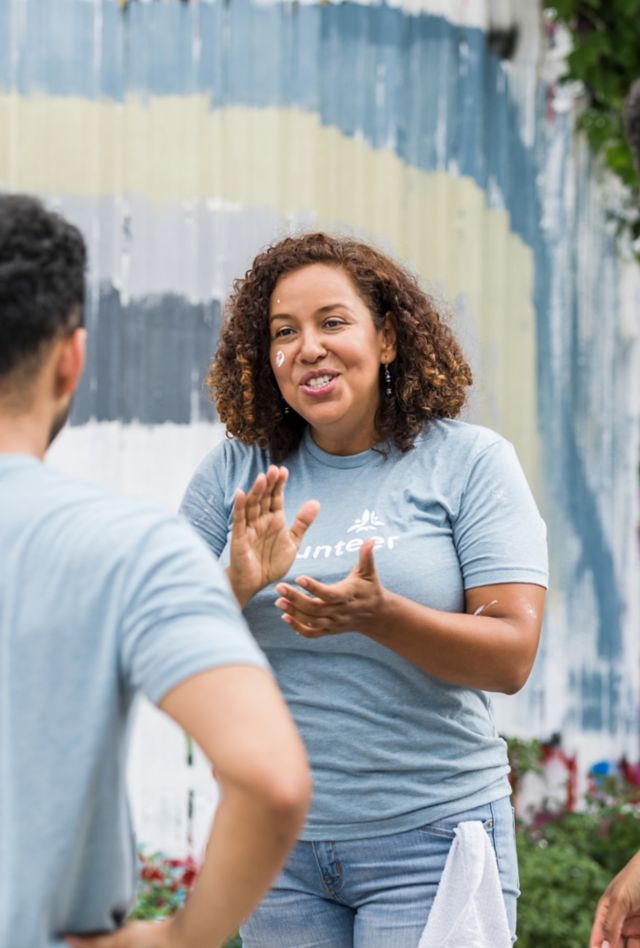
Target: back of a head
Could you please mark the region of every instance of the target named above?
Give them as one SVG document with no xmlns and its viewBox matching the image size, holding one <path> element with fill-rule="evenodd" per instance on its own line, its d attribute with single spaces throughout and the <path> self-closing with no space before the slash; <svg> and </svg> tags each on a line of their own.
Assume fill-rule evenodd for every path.
<svg viewBox="0 0 640 948">
<path fill-rule="evenodd" d="M 20 386 L 35 373 L 49 345 L 83 324 L 84 277 L 86 261 L 85 243 L 80 231 L 57 213 L 47 210 L 40 201 L 30 196 L 0 194 L 0 392 L 13 384 L 14 378 Z"/>
</svg>

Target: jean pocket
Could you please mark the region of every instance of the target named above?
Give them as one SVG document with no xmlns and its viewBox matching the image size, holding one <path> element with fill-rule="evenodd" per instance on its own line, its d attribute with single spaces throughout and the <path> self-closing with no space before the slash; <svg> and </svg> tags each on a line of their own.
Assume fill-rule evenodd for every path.
<svg viewBox="0 0 640 948">
<path fill-rule="evenodd" d="M 463 813 L 448 818 L 418 827 L 417 832 L 432 836 L 436 836 L 440 838 L 445 838 L 451 841 L 454 839 L 456 830 L 459 823 L 474 819 L 471 815 Z M 491 817 L 485 820 L 481 820 L 483 827 L 488 834 L 492 833 L 494 826 L 494 819 Z"/>
</svg>

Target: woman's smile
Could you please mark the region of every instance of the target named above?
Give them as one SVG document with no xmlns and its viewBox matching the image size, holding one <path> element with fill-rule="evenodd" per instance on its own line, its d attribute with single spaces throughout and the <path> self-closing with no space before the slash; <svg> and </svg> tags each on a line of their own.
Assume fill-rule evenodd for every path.
<svg viewBox="0 0 640 948">
<path fill-rule="evenodd" d="M 326 370 L 315 370 L 317 371 L 305 373 L 300 382 L 300 388 L 303 393 L 314 398 L 325 396 L 332 393 L 336 387 L 337 379 L 339 378 L 338 373 Z"/>
<path fill-rule="evenodd" d="M 347 273 L 338 267 L 322 264 L 311 264 L 281 277 L 277 282 L 270 301 L 271 366 L 284 401 L 306 420 L 316 443 L 330 453 L 343 454 L 358 453 L 376 443 L 375 418 L 379 406 L 381 364 L 395 357 L 394 339 L 386 327 L 377 328 L 372 314 Z"/>
</svg>

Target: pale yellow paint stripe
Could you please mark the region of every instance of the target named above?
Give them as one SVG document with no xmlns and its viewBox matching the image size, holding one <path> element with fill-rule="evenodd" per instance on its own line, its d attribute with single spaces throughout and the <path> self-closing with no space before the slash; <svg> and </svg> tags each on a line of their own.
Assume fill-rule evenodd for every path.
<svg viewBox="0 0 640 948">
<path fill-rule="evenodd" d="M 255 109 L 239 107 L 212 111 L 207 97 L 129 98 L 123 104 L 62 97 L 23 97 L 7 94 L 0 96 L 0 187 L 60 196 L 71 195 L 90 198 L 136 194 L 158 203 L 185 203 L 214 199 L 238 204 L 239 208 L 271 207 L 284 216 L 307 209 L 322 227 L 349 229 L 371 237 L 414 268 L 426 281 L 435 282 L 450 299 L 463 294 L 470 301 L 481 351 L 479 389 L 480 420 L 514 441 L 533 485 L 540 484 L 535 388 L 535 325 L 532 251 L 511 231 L 507 212 L 487 207 L 484 191 L 471 179 L 423 171 L 407 165 L 390 150 L 378 149 L 321 124 L 317 116 L 297 109 Z"/>
</svg>

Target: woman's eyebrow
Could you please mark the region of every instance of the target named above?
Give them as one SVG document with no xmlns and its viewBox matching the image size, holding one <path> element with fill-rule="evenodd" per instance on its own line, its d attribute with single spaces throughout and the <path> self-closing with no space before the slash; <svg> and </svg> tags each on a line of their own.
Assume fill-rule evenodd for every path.
<svg viewBox="0 0 640 948">
<path fill-rule="evenodd" d="M 322 315 L 338 308 L 344 309 L 350 312 L 352 311 L 348 304 L 341 302 L 336 302 L 334 303 L 326 304 L 316 310 L 314 315 Z M 294 315 L 286 313 L 277 313 L 270 316 L 269 321 L 270 323 L 279 319 L 296 319 Z"/>
<path fill-rule="evenodd" d="M 276 320 L 291 319 L 295 319 L 295 317 L 289 314 L 285 313 L 279 313 L 273 315 L 269 317 L 269 323 L 270 323 Z"/>
<path fill-rule="evenodd" d="M 328 304 L 319 308 L 316 312 L 316 314 L 321 315 L 329 311 L 339 308 L 345 309 L 351 312 L 351 309 L 348 304 L 339 301 L 337 302 Z"/>
</svg>

